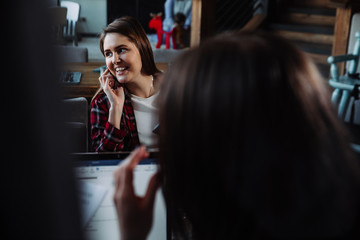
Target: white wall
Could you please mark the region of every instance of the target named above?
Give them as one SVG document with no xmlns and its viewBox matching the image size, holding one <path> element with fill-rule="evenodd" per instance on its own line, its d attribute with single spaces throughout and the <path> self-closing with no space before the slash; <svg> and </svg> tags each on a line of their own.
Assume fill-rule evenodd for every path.
<svg viewBox="0 0 360 240">
<path fill-rule="evenodd" d="M 107 19 L 107 10 L 106 6 L 107 6 L 106 0 L 70 0 L 80 4 L 80 18 L 78 23 L 77 30 L 79 33 L 92 34 L 99 34 L 106 25 Z M 86 21 L 82 21 L 83 18 Z"/>
</svg>

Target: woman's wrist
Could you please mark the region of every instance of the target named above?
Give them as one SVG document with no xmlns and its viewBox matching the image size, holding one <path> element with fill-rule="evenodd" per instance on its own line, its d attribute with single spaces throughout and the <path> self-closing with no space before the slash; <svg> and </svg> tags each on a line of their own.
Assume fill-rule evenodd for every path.
<svg viewBox="0 0 360 240">
<path fill-rule="evenodd" d="M 122 110 L 124 103 L 122 102 L 111 102 L 110 105 L 111 105 L 109 111 L 111 110 L 114 111 L 119 110 L 123 111 Z"/>
<path fill-rule="evenodd" d="M 108 122 L 115 126 L 118 129 L 120 129 L 120 122 L 122 113 L 123 105 L 124 104 L 112 104 L 109 110 L 109 115 Z"/>
</svg>

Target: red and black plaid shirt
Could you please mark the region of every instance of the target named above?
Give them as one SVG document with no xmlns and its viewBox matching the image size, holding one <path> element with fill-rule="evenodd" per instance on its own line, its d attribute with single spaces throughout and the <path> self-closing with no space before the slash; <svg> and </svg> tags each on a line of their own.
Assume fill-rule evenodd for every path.
<svg viewBox="0 0 360 240">
<path fill-rule="evenodd" d="M 105 93 L 104 92 L 100 92 L 91 103 L 91 111 L 90 115 L 91 131 L 92 147 L 93 151 L 100 152 L 126 151 L 130 151 L 140 144 L 137 129 L 135 117 L 130 97 L 125 88 L 125 100 L 122 113 L 120 125 L 120 130 L 116 128 L 112 124 L 108 122 L 110 103 Z"/>
</svg>

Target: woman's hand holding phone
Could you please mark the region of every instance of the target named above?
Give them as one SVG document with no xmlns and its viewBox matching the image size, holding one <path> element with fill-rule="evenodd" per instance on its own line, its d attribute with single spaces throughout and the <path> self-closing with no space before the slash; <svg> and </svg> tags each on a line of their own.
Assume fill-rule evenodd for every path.
<svg viewBox="0 0 360 240">
<path fill-rule="evenodd" d="M 109 69 L 106 69 L 103 74 L 99 77 L 99 80 L 100 84 L 112 105 L 123 105 L 125 98 L 124 90 L 123 87 L 115 78 L 110 72 Z"/>
<path fill-rule="evenodd" d="M 106 69 L 103 74 L 99 77 L 99 81 L 101 86 L 103 90 L 107 96 L 109 101 L 110 101 L 111 106 L 109 110 L 109 115 L 108 122 L 112 124 L 117 128 L 120 129 L 120 123 L 122 112 L 123 107 L 125 99 L 125 95 L 123 87 L 115 78 L 110 72 L 109 69 Z"/>
</svg>

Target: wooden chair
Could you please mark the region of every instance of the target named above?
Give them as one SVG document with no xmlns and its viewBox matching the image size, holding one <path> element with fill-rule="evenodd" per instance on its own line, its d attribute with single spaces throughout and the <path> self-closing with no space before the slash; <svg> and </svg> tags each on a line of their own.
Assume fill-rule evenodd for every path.
<svg viewBox="0 0 360 240">
<path fill-rule="evenodd" d="M 329 56 L 328 61 L 331 65 L 330 71 L 331 75 L 331 79 L 329 81 L 330 85 L 335 88 L 332 95 L 332 101 L 338 108 L 338 114 L 341 119 L 344 119 L 346 109 L 347 109 L 350 97 L 350 94 L 353 89 L 355 84 L 360 84 L 359 73 L 360 68 L 359 64 L 360 48 L 360 25 L 358 19 L 360 20 L 360 13 L 353 15 L 353 21 L 352 25 L 356 24 L 355 27 L 352 26 L 350 34 L 350 42 L 349 46 L 353 46 L 353 50 L 349 49 L 348 54 L 335 56 Z M 338 65 L 336 64 L 340 62 L 347 62 L 347 67 L 346 74 L 340 77 L 339 70 Z"/>
<path fill-rule="evenodd" d="M 356 100 L 357 97 L 351 97 L 352 93 L 356 93 L 356 88 L 360 92 L 360 75 L 359 77 L 360 69 L 359 61 L 360 53 L 360 13 L 356 13 L 353 17 L 350 34 L 348 54 L 328 57 L 328 61 L 331 65 L 330 71 L 331 77 L 329 83 L 334 89 L 331 100 L 338 109 L 338 117 L 345 122 L 353 136 L 353 141 L 352 148 L 360 155 L 360 117 L 358 113 L 359 109 L 360 100 Z M 346 62 L 346 72 L 344 75 L 340 76 L 337 63 Z"/>
</svg>

